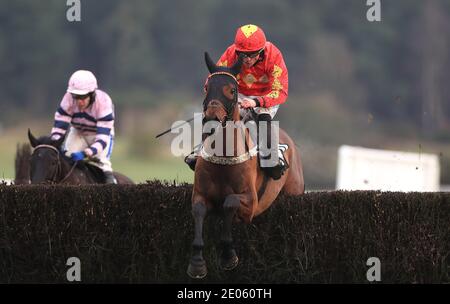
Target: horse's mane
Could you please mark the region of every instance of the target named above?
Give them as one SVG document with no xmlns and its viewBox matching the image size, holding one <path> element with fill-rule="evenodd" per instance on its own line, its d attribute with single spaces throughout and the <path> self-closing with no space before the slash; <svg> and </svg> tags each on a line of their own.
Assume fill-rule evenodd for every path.
<svg viewBox="0 0 450 304">
<path fill-rule="evenodd" d="M 16 150 L 15 161 L 15 175 L 14 184 L 30 184 L 30 168 L 31 146 L 27 143 L 24 144 L 17 144 Z"/>
</svg>

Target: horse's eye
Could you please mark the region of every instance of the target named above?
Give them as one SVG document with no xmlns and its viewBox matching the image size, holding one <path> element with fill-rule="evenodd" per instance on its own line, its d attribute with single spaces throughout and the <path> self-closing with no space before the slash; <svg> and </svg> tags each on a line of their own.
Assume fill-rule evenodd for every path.
<svg viewBox="0 0 450 304">
<path fill-rule="evenodd" d="M 231 91 L 232 94 L 235 94 L 236 92 L 236 88 L 232 88 Z"/>
</svg>

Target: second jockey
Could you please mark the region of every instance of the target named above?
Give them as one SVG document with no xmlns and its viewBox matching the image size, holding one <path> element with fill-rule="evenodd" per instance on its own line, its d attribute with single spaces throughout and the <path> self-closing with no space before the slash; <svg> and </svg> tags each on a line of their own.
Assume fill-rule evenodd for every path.
<svg viewBox="0 0 450 304">
<path fill-rule="evenodd" d="M 65 136 L 68 130 L 68 133 L 65 140 L 63 149 L 67 155 L 71 157 L 73 161 L 79 161 L 87 158 L 94 160 L 93 164 L 99 167 L 104 173 L 105 178 L 104 182 L 108 184 L 116 184 L 117 182 L 114 176 L 110 159 L 113 147 L 114 135 L 114 106 L 112 101 L 108 94 L 103 91 L 98 89 L 97 80 L 92 72 L 85 70 L 78 70 L 70 77 L 67 90 L 54 116 L 54 125 L 51 131 L 51 137 L 55 140 Z"/>
</svg>

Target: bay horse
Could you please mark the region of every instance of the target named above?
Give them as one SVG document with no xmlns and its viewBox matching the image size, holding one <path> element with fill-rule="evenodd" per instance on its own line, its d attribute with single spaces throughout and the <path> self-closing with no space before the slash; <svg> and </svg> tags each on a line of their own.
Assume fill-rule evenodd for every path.
<svg viewBox="0 0 450 304">
<path fill-rule="evenodd" d="M 207 274 L 207 268 L 202 252 L 204 246 L 203 235 L 203 224 L 207 213 L 214 211 L 219 212 L 223 217 L 223 224 L 221 238 L 222 251 L 220 258 L 220 264 L 223 270 L 231 270 L 238 265 L 238 257 L 233 247 L 232 234 L 232 226 L 234 218 L 249 224 L 254 217 L 259 215 L 269 208 L 281 191 L 289 195 L 300 195 L 304 193 L 304 182 L 302 164 L 300 154 L 294 142 L 283 130 L 279 129 L 279 143 L 289 146 L 284 155 L 289 167 L 280 179 L 274 180 L 267 176 L 258 164 L 258 158 L 255 153 L 256 147 L 247 132 L 241 141 L 236 138 L 243 132 L 235 128 L 232 132 L 227 133 L 226 129 L 230 121 L 235 123 L 241 121 L 238 104 L 238 85 L 236 77 L 240 70 L 242 63 L 242 57 L 230 68 L 216 66 L 206 52 L 205 59 L 210 74 L 205 86 L 206 96 L 203 105 L 204 123 L 210 121 L 216 121 L 219 125 L 215 132 L 222 132 L 227 135 L 223 138 L 224 147 L 233 143 L 233 156 L 223 156 L 213 155 L 205 149 L 210 135 L 204 139 L 203 148 L 196 162 L 192 199 L 192 211 L 195 227 L 191 258 L 187 271 L 188 276 L 195 279 L 204 278 Z"/>
<path fill-rule="evenodd" d="M 37 139 L 34 137 L 30 130 L 28 130 L 28 137 L 33 151 L 29 159 L 30 180 L 31 184 L 44 183 L 82 184 L 90 184 L 103 183 L 104 176 L 101 169 L 84 161 L 74 162 L 61 151 L 61 146 L 64 140 L 64 136 L 58 140 L 53 140 L 49 137 L 43 136 Z M 121 173 L 113 172 L 118 184 L 133 184 L 133 181 Z"/>
</svg>

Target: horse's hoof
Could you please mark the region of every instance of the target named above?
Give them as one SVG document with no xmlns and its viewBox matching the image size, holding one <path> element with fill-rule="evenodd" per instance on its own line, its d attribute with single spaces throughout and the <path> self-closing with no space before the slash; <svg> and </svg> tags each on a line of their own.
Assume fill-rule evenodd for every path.
<svg viewBox="0 0 450 304">
<path fill-rule="evenodd" d="M 235 269 L 239 262 L 239 259 L 237 255 L 235 254 L 233 254 L 230 258 L 226 259 L 226 260 L 222 258 L 221 261 L 221 268 L 224 270 L 229 271 Z"/>
<path fill-rule="evenodd" d="M 194 264 L 190 263 L 187 270 L 187 274 L 190 275 L 188 276 L 194 279 L 201 279 L 205 278 L 207 274 L 207 270 L 206 263 L 201 264 L 197 265 L 192 265 Z"/>
</svg>

